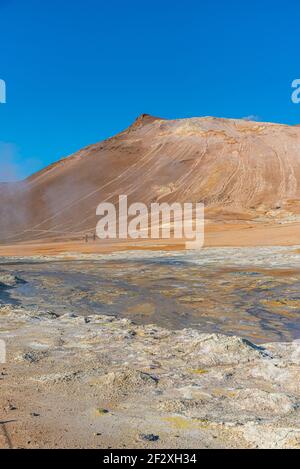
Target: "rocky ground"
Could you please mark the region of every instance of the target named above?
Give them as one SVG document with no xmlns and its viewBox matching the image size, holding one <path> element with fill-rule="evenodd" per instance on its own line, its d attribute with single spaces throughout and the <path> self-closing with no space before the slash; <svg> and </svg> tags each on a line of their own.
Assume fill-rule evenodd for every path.
<svg viewBox="0 0 300 469">
<path fill-rule="evenodd" d="M 0 339 L 5 340 L 7 348 L 7 362 L 0 366 L 0 447 L 5 448 L 53 448 L 57 447 L 118 448 L 130 447 L 163 448 L 300 448 L 300 342 L 266 344 L 261 347 L 237 337 L 203 333 L 190 329 L 171 331 L 152 325 L 137 325 L 128 320 L 101 315 L 79 316 L 71 312 L 59 316 L 52 311 L 32 310 L 23 306 L 1 305 L 0 310 Z M 19 280 L 8 274 L 0 281 L 11 286 Z"/>
</svg>

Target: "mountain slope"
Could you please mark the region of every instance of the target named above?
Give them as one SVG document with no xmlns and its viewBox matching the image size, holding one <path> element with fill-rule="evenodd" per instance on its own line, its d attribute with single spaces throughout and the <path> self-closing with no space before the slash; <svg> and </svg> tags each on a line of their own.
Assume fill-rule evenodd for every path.
<svg viewBox="0 0 300 469">
<path fill-rule="evenodd" d="M 0 237 L 2 241 L 13 242 L 40 239 L 76 239 L 95 229 L 97 218 L 95 214 L 96 206 L 103 201 L 117 202 L 119 194 L 127 194 L 130 202 L 204 202 L 207 208 L 207 217 L 213 220 L 258 219 L 264 216 L 266 220 L 280 219 L 293 220 L 300 212 L 300 128 L 275 124 L 213 118 L 209 117 L 172 120 L 165 120 L 142 114 L 128 129 L 112 138 L 81 150 L 70 157 L 53 164 L 22 182 L 11 184 L 0 184 Z"/>
</svg>

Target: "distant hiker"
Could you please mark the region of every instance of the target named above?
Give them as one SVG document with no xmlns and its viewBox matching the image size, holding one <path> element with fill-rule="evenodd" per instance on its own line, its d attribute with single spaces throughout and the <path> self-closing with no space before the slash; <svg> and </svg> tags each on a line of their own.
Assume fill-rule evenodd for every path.
<svg viewBox="0 0 300 469">
<path fill-rule="evenodd" d="M 96 239 L 96 233 L 93 233 L 93 240 L 95 243 Z"/>
<path fill-rule="evenodd" d="M 86 233 L 85 238 L 85 242 L 88 243 L 88 235 Z"/>
</svg>

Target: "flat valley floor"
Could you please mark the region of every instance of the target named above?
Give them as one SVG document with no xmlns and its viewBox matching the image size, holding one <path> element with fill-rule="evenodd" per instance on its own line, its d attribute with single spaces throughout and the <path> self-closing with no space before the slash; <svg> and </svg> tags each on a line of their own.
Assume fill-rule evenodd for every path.
<svg viewBox="0 0 300 469">
<path fill-rule="evenodd" d="M 80 447 L 103 448 L 129 447 L 168 448 L 300 447 L 300 250 L 298 246 L 270 247 L 208 248 L 198 252 L 186 251 L 129 251 L 110 254 L 67 254 L 2 257 L 0 263 L 0 338 L 6 342 L 7 360 L 0 368 L 0 447 Z"/>
</svg>

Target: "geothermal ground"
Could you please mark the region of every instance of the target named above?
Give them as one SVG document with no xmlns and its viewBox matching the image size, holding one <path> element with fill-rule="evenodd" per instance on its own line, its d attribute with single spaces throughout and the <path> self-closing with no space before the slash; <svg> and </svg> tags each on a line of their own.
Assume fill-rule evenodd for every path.
<svg viewBox="0 0 300 469">
<path fill-rule="evenodd" d="M 7 360 L 0 370 L 0 446 L 13 448 L 62 447 L 120 448 L 127 447 L 168 448 L 300 448 L 300 442 L 300 251 L 299 247 L 300 219 L 300 127 L 206 117 L 189 119 L 168 120 L 142 115 L 127 130 L 107 140 L 85 148 L 20 182 L 0 184 L 0 337 L 7 345 Z M 205 203 L 205 249 L 195 252 L 185 250 L 185 239 L 136 239 L 96 241 L 97 207 L 101 202 L 112 202 L 117 207 L 120 194 L 128 195 L 128 204 L 142 201 L 148 208 L 153 203 Z"/>
<path fill-rule="evenodd" d="M 2 257 L 0 275 L 0 338 L 7 343 L 7 362 L 1 366 L 0 385 L 0 445 L 4 448 L 70 447 L 109 448 L 140 447 L 159 448 L 300 448 L 300 326 L 299 269 L 300 251 L 298 247 L 265 247 L 261 248 L 216 248 L 193 252 L 159 252 L 133 251 L 104 255 L 89 254 L 24 257 Z"/>
</svg>

